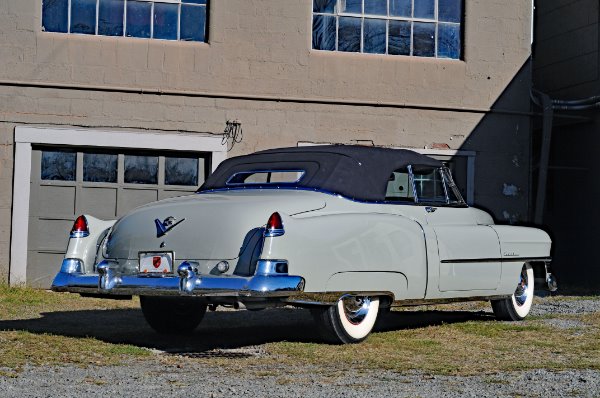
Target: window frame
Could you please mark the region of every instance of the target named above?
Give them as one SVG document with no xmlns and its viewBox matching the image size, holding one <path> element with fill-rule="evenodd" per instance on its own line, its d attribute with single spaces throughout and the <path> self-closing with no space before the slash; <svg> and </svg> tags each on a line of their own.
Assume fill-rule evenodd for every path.
<svg viewBox="0 0 600 398">
<path fill-rule="evenodd" d="M 417 205 L 431 205 L 439 207 L 468 207 L 468 206 L 452 179 L 450 170 L 445 166 L 433 168 L 434 173 L 439 173 L 440 180 L 444 191 L 445 201 L 433 201 L 435 200 L 428 201 L 419 197 L 416 186 L 416 180 L 412 165 L 407 165 L 407 168 L 409 176 L 409 182 L 411 185 L 413 191 L 414 203 Z M 458 200 L 459 201 L 453 202 L 450 201 L 449 190 L 450 188 Z M 446 175 L 449 175 L 450 181 L 447 180 Z"/>
<path fill-rule="evenodd" d="M 254 187 L 259 186 L 291 186 L 299 183 L 304 177 L 307 171 L 298 169 L 263 169 L 265 170 L 260 170 L 240 171 L 235 173 L 229 177 L 224 185 L 236 187 L 250 186 Z M 268 182 L 233 182 L 236 177 L 245 174 L 249 176 L 256 174 L 268 174 Z M 279 181 L 273 182 L 270 181 L 271 175 L 274 173 L 297 173 L 298 175 L 295 181 L 287 181 L 283 182 Z"/>
<path fill-rule="evenodd" d="M 341 12 L 339 9 L 340 0 L 336 0 L 333 13 L 313 11 L 314 0 L 312 0 L 310 5 L 311 9 L 311 51 L 345 53 L 347 52 L 339 50 L 339 26 L 340 18 L 344 17 L 361 18 L 360 51 L 351 53 L 355 53 L 373 55 L 386 55 L 404 57 L 432 58 L 453 61 L 464 61 L 464 40 L 465 8 L 465 1 L 461 0 L 461 11 L 460 22 L 439 21 L 439 0 L 434 0 L 434 15 L 433 19 L 421 18 L 415 18 L 412 14 L 414 14 L 414 4 L 415 0 L 411 0 L 411 16 L 409 17 L 395 16 L 390 15 L 390 0 L 387 0 L 387 15 L 365 14 L 365 0 L 361 0 L 361 13 L 351 13 Z M 314 16 L 327 16 L 336 18 L 335 50 L 328 50 L 316 49 L 313 47 L 314 21 Z M 366 19 L 382 20 L 386 21 L 385 53 L 372 53 L 364 51 L 364 23 Z M 389 54 L 389 41 L 390 21 L 410 22 L 410 54 L 404 55 Z M 459 58 L 441 57 L 438 56 L 438 50 L 439 28 L 440 24 L 459 26 L 460 35 Z M 414 55 L 414 22 L 419 23 L 433 23 L 435 26 L 434 49 L 434 56 L 424 56 Z"/>
<path fill-rule="evenodd" d="M 208 44 L 209 40 L 209 13 L 211 0 L 206 0 L 205 4 L 191 3 L 187 3 L 182 0 L 123 0 L 123 31 L 122 35 L 109 35 L 99 34 L 99 22 L 100 0 L 95 0 L 96 4 L 95 11 L 95 25 L 93 34 L 71 32 L 72 12 L 72 0 L 67 0 L 67 11 L 66 32 L 44 31 L 43 8 L 43 0 L 41 2 L 40 28 L 42 32 L 75 35 L 89 36 L 110 37 L 114 38 L 123 37 L 134 39 L 157 40 L 171 42 L 182 42 L 203 43 Z M 174 4 L 178 5 L 177 16 L 177 39 L 172 39 L 154 38 L 154 15 L 156 3 Z M 150 37 L 127 36 L 127 5 L 128 1 L 137 2 L 151 3 L 150 16 Z M 181 14 L 183 5 L 195 7 L 205 7 L 204 34 L 204 41 L 186 40 L 181 40 Z"/>
</svg>

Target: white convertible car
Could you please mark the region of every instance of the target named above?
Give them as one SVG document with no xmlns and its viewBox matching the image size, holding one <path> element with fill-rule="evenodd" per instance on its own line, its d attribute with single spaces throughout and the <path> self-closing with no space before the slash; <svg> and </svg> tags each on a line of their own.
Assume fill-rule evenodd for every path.
<svg viewBox="0 0 600 398">
<path fill-rule="evenodd" d="M 334 343 L 355 343 L 367 338 L 380 312 L 395 306 L 474 300 L 490 300 L 496 317 L 505 320 L 522 320 L 531 309 L 535 281 L 555 291 L 557 284 L 549 269 L 551 241 L 546 233 L 538 229 L 495 224 L 489 213 L 465 205 L 448 169 L 441 162 L 411 151 L 359 146 L 318 146 L 269 150 L 225 160 L 194 195 L 169 199 L 139 207 L 115 222 L 98 220 L 88 215 L 80 216 L 73 226 L 65 258 L 52 286 L 53 290 L 108 297 L 139 295 L 143 314 L 153 329 L 165 333 L 193 332 L 207 310 L 221 305 L 255 310 L 288 305 L 310 308 L 325 340 Z"/>
</svg>

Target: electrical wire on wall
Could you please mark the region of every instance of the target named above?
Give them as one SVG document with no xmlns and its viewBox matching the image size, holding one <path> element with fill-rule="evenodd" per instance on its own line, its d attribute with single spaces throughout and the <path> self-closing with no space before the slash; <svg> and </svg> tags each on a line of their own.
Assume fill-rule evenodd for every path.
<svg viewBox="0 0 600 398">
<path fill-rule="evenodd" d="M 242 129 L 241 122 L 237 120 L 227 120 L 225 129 L 223 134 L 222 145 L 228 144 L 228 153 L 232 149 L 235 144 L 241 142 L 243 138 L 243 133 Z"/>
</svg>

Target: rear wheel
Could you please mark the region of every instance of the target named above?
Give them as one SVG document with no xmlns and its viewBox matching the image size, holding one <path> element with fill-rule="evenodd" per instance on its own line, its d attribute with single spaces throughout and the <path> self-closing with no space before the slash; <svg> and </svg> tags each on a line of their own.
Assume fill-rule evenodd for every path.
<svg viewBox="0 0 600 398">
<path fill-rule="evenodd" d="M 379 298 L 375 297 L 346 295 L 339 299 L 335 305 L 322 308 L 316 308 L 311 311 L 319 328 L 319 331 L 324 340 L 330 343 L 337 344 L 344 344 L 357 343 L 363 341 L 369 334 L 373 328 L 378 315 L 379 305 Z"/>
<path fill-rule="evenodd" d="M 518 321 L 524 319 L 530 311 L 532 305 L 534 293 L 534 274 L 533 269 L 530 264 L 525 264 L 522 269 L 517 287 L 513 295 L 509 298 L 491 301 L 493 312 L 497 319 L 509 321 Z"/>
<path fill-rule="evenodd" d="M 207 308 L 205 303 L 194 297 L 170 297 L 140 296 L 140 302 L 143 315 L 150 326 L 156 331 L 162 334 L 187 334 L 192 333 L 202 320 Z"/>
</svg>

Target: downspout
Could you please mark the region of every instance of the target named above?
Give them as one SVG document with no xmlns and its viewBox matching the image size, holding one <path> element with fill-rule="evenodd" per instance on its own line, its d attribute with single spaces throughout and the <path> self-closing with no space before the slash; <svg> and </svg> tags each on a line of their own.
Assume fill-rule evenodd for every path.
<svg viewBox="0 0 600 398">
<path fill-rule="evenodd" d="M 544 211 L 548 170 L 554 111 L 583 111 L 600 109 L 600 96 L 593 96 L 586 98 L 575 100 L 562 100 L 552 99 L 546 94 L 532 88 L 531 93 L 531 98 L 533 103 L 542 108 L 543 123 L 542 124 L 542 139 L 536 198 L 534 216 L 534 224 L 542 225 Z"/>
<path fill-rule="evenodd" d="M 535 92 L 540 98 L 543 115 L 542 132 L 542 139 L 538 178 L 536 200 L 534 218 L 534 223 L 538 225 L 542 225 L 546 194 L 547 176 L 548 172 L 552 130 L 554 111 L 552 100 L 548 95 L 540 92 Z"/>
</svg>

